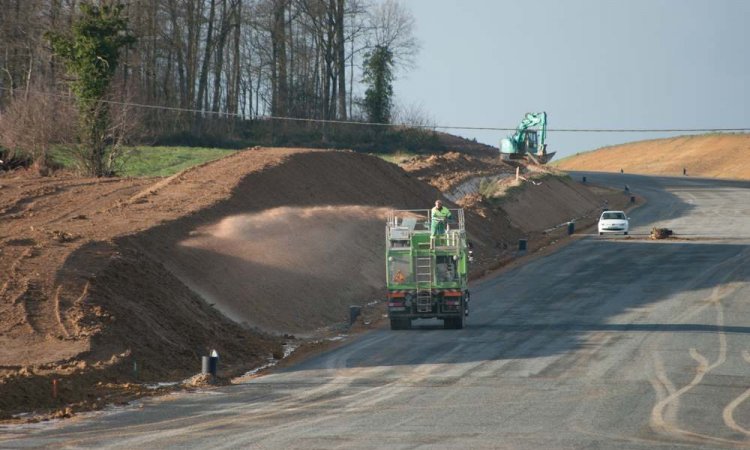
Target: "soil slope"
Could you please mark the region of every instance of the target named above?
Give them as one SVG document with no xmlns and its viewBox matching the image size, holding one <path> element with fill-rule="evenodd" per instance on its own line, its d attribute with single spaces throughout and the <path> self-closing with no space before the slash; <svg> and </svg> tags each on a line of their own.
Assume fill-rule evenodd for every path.
<svg viewBox="0 0 750 450">
<path fill-rule="evenodd" d="M 581 170 L 615 172 L 622 170 L 629 173 L 652 174 L 675 176 L 682 176 L 685 168 L 688 176 L 737 179 L 750 179 L 750 134 L 712 134 L 697 136 L 686 136 L 637 142 L 608 147 L 570 157 L 558 162 L 555 167 L 565 170 Z"/>
<path fill-rule="evenodd" d="M 440 155 L 416 156 L 399 164 L 403 169 L 444 192 L 449 192 L 463 183 L 473 178 L 506 175 L 515 173 L 515 167 L 502 161 L 496 154 L 492 156 L 477 157 L 453 151 Z"/>
<path fill-rule="evenodd" d="M 475 140 L 471 140 L 458 136 L 447 133 L 435 131 L 441 145 L 443 145 L 448 152 L 457 152 L 481 158 L 487 157 L 496 158 L 499 154 L 499 149 L 495 147 L 486 144 L 480 143 Z"/>
</svg>

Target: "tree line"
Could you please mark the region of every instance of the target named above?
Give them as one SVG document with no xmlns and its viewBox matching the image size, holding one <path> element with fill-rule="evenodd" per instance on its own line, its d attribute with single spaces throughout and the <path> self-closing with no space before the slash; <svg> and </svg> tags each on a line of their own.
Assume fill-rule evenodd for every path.
<svg viewBox="0 0 750 450">
<path fill-rule="evenodd" d="M 60 137 L 56 129 L 76 112 L 79 132 L 76 142 L 91 146 L 91 140 L 81 139 L 80 122 L 89 120 L 89 132 L 103 117 L 107 123 L 99 123 L 99 142 L 112 152 L 125 137 L 137 136 L 153 139 L 181 133 L 194 136 L 210 131 L 231 132 L 243 122 L 270 117 L 348 121 L 353 120 L 388 123 L 391 119 L 393 73 L 411 66 L 419 46 L 414 36 L 414 17 L 398 0 L 23 0 L 0 0 L 0 147 L 26 147 L 33 154 L 46 154 L 46 144 Z M 106 87 L 88 100 L 79 96 L 86 70 L 93 71 L 92 83 L 106 79 Z M 105 30 L 95 23 L 82 32 L 79 28 L 84 20 L 121 20 L 121 28 Z M 40 130 L 33 139 L 8 128 Z M 281 134 L 290 124 L 269 124 L 271 133 Z M 89 35 L 100 33 L 103 44 L 94 44 Z M 99 174 L 106 172 L 106 166 L 87 171 Z M 116 54 L 104 49 L 109 45 L 116 47 Z M 87 45 L 90 51 L 81 53 Z"/>
</svg>

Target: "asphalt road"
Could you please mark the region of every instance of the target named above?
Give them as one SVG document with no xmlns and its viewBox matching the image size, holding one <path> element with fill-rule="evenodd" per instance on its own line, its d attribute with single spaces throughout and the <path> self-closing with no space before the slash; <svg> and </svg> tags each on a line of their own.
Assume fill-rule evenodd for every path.
<svg viewBox="0 0 750 450">
<path fill-rule="evenodd" d="M 143 405 L 53 424 L 0 429 L 0 448 L 348 448 L 607 448 L 728 448 L 750 446 L 750 246 L 750 184 L 681 178 L 659 178 L 612 174 L 586 174 L 588 181 L 624 186 L 649 199 L 647 204 L 631 212 L 632 237 L 583 236 L 557 252 L 472 286 L 472 313 L 466 330 L 442 330 L 438 321 L 417 322 L 413 331 L 374 331 L 297 366 L 237 385 L 195 394 L 179 394 L 145 401 Z M 671 228 L 682 239 L 665 242 L 644 239 L 653 225 Z"/>
</svg>

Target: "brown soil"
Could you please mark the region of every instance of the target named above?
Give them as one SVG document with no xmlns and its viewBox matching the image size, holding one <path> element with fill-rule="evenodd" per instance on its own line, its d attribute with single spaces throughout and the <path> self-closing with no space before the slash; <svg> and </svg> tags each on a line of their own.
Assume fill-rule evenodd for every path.
<svg viewBox="0 0 750 450">
<path fill-rule="evenodd" d="M 435 132 L 441 145 L 449 152 L 457 152 L 473 156 L 479 158 L 496 158 L 499 154 L 499 149 L 495 147 L 472 140 L 469 140 L 465 138 L 447 133 L 441 132 Z"/>
<path fill-rule="evenodd" d="M 750 134 L 712 134 L 697 136 L 686 136 L 637 142 L 608 147 L 576 155 L 559 161 L 555 166 L 564 170 L 581 170 L 615 172 L 623 171 L 630 173 L 682 176 L 685 168 L 688 176 L 693 176 L 736 179 L 750 179 Z"/>
<path fill-rule="evenodd" d="M 417 156 L 403 162 L 399 165 L 405 170 L 423 181 L 431 184 L 443 192 L 448 192 L 470 179 L 476 177 L 485 177 L 515 173 L 515 167 L 502 161 L 497 156 L 491 157 L 477 157 L 453 151 L 440 155 Z"/>
<path fill-rule="evenodd" d="M 382 324 L 384 219 L 388 208 L 429 208 L 441 191 L 417 179 L 423 175 L 443 186 L 440 174 L 455 171 L 459 177 L 505 169 L 503 163 L 478 168 L 471 159 L 451 154 L 415 169 L 418 177 L 378 158 L 351 152 L 277 148 L 247 150 L 164 179 L 125 179 L 37 178 L 14 174 L 0 178 L 0 418 L 28 410 L 83 409 L 154 392 L 141 383 L 184 379 L 198 372 L 201 356 L 216 348 L 221 356 L 222 376 L 229 377 L 266 363 L 271 355 L 278 355 L 287 333 L 314 338 L 336 329 L 347 329 L 349 305 L 369 305 L 351 331 L 366 330 Z M 517 200 L 484 199 L 473 195 L 460 201 L 467 209 L 467 227 L 475 245 L 474 277 L 513 259 L 518 238 L 528 238 L 531 252 L 562 236 L 545 230 L 565 220 L 598 215 L 602 194 L 564 178 L 545 177 L 517 188 Z M 460 159 L 467 165 L 450 169 L 444 163 Z M 612 205 L 625 200 L 607 191 Z M 57 398 L 52 397 L 52 379 L 57 379 Z"/>
</svg>

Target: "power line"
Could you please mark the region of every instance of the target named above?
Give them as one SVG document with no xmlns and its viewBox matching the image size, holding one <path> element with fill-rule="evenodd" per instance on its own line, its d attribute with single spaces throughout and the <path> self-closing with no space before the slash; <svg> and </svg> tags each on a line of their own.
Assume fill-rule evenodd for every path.
<svg viewBox="0 0 750 450">
<path fill-rule="evenodd" d="M 499 131 L 515 131 L 517 127 L 492 127 L 449 125 L 423 125 L 389 124 L 340 120 L 287 117 L 267 115 L 247 118 L 244 114 L 212 111 L 188 108 L 175 107 L 108 100 L 101 100 L 102 103 L 132 107 L 207 115 L 217 115 L 223 117 L 235 117 L 250 120 L 274 120 L 315 123 L 386 127 L 452 130 Z M 739 128 L 548 128 L 547 132 L 586 133 L 671 133 L 675 132 L 690 133 L 723 132 L 749 132 L 750 128 L 737 127 Z M 30 90 L 24 91 L 46 96 L 65 98 L 72 98 L 68 95 Z M 11 91 L 13 89 L 0 86 L 0 90 Z"/>
</svg>

